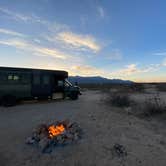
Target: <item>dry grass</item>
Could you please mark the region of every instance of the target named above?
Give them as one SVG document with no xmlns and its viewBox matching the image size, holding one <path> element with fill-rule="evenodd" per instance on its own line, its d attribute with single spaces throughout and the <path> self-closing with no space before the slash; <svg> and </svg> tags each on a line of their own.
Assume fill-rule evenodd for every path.
<svg viewBox="0 0 166 166">
<path fill-rule="evenodd" d="M 129 107 L 131 103 L 131 100 L 130 100 L 128 95 L 126 94 L 116 93 L 111 94 L 107 99 L 107 102 L 111 103 L 111 105 L 118 107 Z"/>
<path fill-rule="evenodd" d="M 95 90 L 100 90 L 105 92 L 112 89 L 117 89 L 117 90 L 122 92 L 123 91 L 128 92 L 131 88 L 130 86 L 132 85 L 124 84 L 79 84 L 79 85 L 82 89 Z"/>
<path fill-rule="evenodd" d="M 155 96 L 155 97 L 152 98 L 147 100 L 148 101 L 145 101 L 143 113 L 145 116 L 151 116 L 164 113 L 166 112 L 166 105 L 165 103 L 161 101 L 160 97 Z"/>
<path fill-rule="evenodd" d="M 157 84 L 157 87 L 158 91 L 162 92 L 166 92 L 166 83 L 159 83 L 161 84 Z"/>
<path fill-rule="evenodd" d="M 161 98 L 159 95 L 160 94 L 154 94 L 151 98 L 150 95 L 148 99 L 145 98 L 142 102 L 140 102 L 138 101 L 133 99 L 132 101 L 131 97 L 131 93 L 122 93 L 118 91 L 118 92 L 107 93 L 107 97 L 105 100 L 105 102 L 109 105 L 122 108 L 122 111 L 124 107 L 128 107 L 130 109 L 129 111 L 127 110 L 127 112 L 130 112 L 130 114 L 143 118 L 146 117 L 154 117 L 158 115 L 161 115 L 166 112 L 166 104 Z M 125 108 L 126 111 L 126 109 L 128 108 Z"/>
<path fill-rule="evenodd" d="M 133 83 L 133 85 L 132 83 L 130 87 L 132 91 L 133 92 L 144 92 L 145 88 L 144 84 L 142 83 Z"/>
</svg>

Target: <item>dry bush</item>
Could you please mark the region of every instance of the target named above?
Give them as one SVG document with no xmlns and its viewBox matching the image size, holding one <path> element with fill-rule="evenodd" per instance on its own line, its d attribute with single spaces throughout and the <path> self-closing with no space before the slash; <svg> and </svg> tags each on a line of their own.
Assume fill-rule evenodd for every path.
<svg viewBox="0 0 166 166">
<path fill-rule="evenodd" d="M 157 83 L 157 87 L 158 91 L 165 92 L 166 92 L 166 83 L 159 83 L 158 85 Z"/>
<path fill-rule="evenodd" d="M 144 92 L 145 88 L 143 83 L 133 83 L 133 85 L 132 83 L 130 87 L 132 91 L 137 92 Z"/>
<path fill-rule="evenodd" d="M 145 107 L 143 111 L 143 114 L 146 116 L 150 116 L 164 113 L 165 111 L 166 113 L 166 106 L 164 102 L 162 102 L 160 98 L 155 96 L 154 98 L 148 99 L 145 103 Z"/>
<path fill-rule="evenodd" d="M 110 103 L 114 106 L 119 107 L 129 107 L 131 103 L 129 96 L 126 94 L 114 93 L 110 95 L 108 101 Z"/>
<path fill-rule="evenodd" d="M 99 84 L 101 83 L 97 83 L 95 84 L 79 84 L 80 87 L 85 89 L 92 90 L 98 90 L 102 91 L 107 92 L 112 89 L 116 89 L 120 92 L 128 92 L 131 88 L 130 86 L 132 85 L 124 84 L 115 84 L 107 83 Z"/>
</svg>

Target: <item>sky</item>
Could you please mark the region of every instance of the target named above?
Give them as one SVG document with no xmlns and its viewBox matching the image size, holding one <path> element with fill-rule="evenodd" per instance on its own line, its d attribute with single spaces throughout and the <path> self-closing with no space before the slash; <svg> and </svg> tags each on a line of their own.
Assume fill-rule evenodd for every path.
<svg viewBox="0 0 166 166">
<path fill-rule="evenodd" d="M 92 76 L 100 76 L 113 79 L 116 78 L 141 82 L 166 82 L 166 12 L 165 8 L 166 4 L 166 0 L 59 0 L 0 0 L 0 66 L 20 67 L 41 68 L 46 69 L 65 70 L 69 72 L 69 75 Z"/>
</svg>

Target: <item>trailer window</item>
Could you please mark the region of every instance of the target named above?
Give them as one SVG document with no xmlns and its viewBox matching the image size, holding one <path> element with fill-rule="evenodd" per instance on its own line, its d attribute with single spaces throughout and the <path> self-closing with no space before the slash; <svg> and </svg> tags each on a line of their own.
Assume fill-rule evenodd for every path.
<svg viewBox="0 0 166 166">
<path fill-rule="evenodd" d="M 8 74 L 7 79 L 9 83 L 19 83 L 17 82 L 21 79 L 20 78 L 18 74 Z"/>
<path fill-rule="evenodd" d="M 19 76 L 18 75 L 14 75 L 13 78 L 13 80 L 18 81 L 19 80 Z"/>
<path fill-rule="evenodd" d="M 59 80 L 58 83 L 58 87 L 63 87 L 63 85 L 64 85 L 62 80 Z"/>
<path fill-rule="evenodd" d="M 12 80 L 13 79 L 13 75 L 8 75 L 8 80 Z"/>
</svg>

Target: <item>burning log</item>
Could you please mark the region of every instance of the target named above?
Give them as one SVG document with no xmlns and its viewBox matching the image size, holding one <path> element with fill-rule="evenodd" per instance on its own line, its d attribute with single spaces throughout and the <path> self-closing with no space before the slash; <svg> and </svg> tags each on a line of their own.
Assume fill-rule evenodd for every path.
<svg viewBox="0 0 166 166">
<path fill-rule="evenodd" d="M 80 137 L 81 139 L 82 131 L 80 127 L 77 123 L 71 123 L 70 121 L 66 120 L 59 122 L 61 121 L 53 122 L 55 123 L 49 125 L 43 124 L 40 125 L 33 130 L 32 136 L 27 138 L 26 141 L 27 144 L 36 145 L 40 148 L 42 152 L 46 152 L 48 148 L 49 149 L 54 145 L 64 145 L 77 141 Z"/>
</svg>

